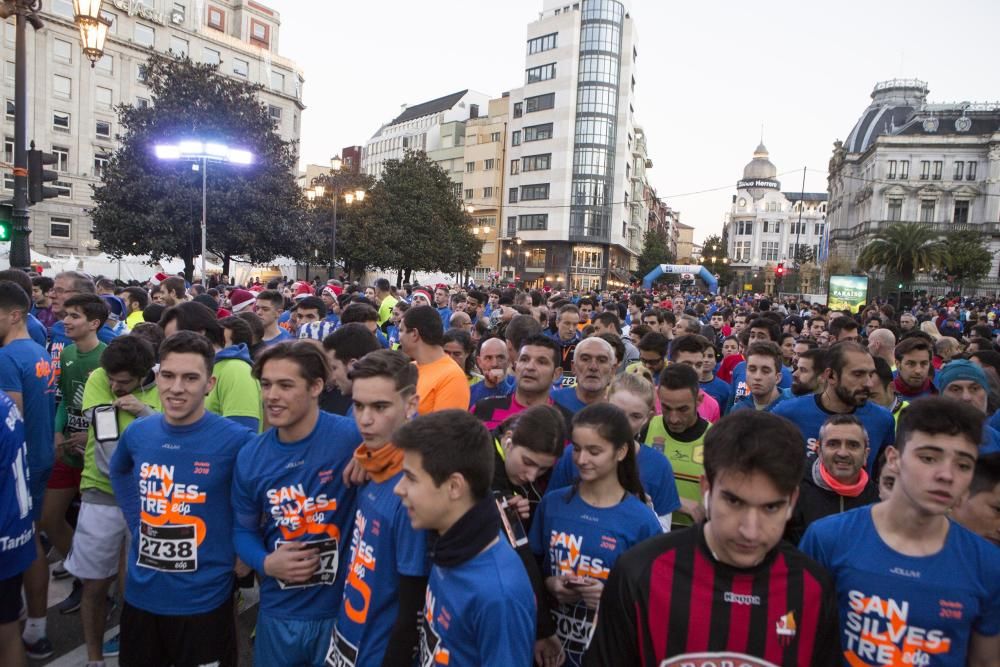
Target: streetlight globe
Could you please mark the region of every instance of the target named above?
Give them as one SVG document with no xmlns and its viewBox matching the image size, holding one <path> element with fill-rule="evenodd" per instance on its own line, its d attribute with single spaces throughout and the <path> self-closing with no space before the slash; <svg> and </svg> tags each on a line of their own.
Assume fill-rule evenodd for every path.
<svg viewBox="0 0 1000 667">
<path fill-rule="evenodd" d="M 359 189 L 354 192 L 354 196 L 355 200 L 359 202 L 364 201 L 366 194 L 365 190 Z"/>
<path fill-rule="evenodd" d="M 342 167 L 342 161 L 339 156 L 335 156 L 331 158 L 330 163 L 331 171 L 335 172 L 339 172 Z"/>
<path fill-rule="evenodd" d="M 479 228 L 477 227 L 473 227 L 472 226 L 471 231 L 474 235 L 478 235 L 479 231 Z"/>
<path fill-rule="evenodd" d="M 325 186 L 321 185 L 316 185 L 314 188 L 315 194 L 317 197 L 322 198 L 325 194 Z"/>
<path fill-rule="evenodd" d="M 73 0 L 74 18 L 88 18 L 94 20 L 100 18 L 100 14 L 102 7 L 102 0 Z"/>
<path fill-rule="evenodd" d="M 523 240 L 519 238 L 518 238 L 514 241 L 516 241 L 516 244 L 520 246 L 523 242 Z"/>
<path fill-rule="evenodd" d="M 346 204 L 352 204 L 354 200 L 354 196 L 352 193 L 348 193 L 344 195 L 345 199 Z"/>
<path fill-rule="evenodd" d="M 315 200 L 316 197 L 316 193 L 314 189 L 309 189 L 305 191 L 305 192 L 307 200 L 311 202 Z"/>
</svg>

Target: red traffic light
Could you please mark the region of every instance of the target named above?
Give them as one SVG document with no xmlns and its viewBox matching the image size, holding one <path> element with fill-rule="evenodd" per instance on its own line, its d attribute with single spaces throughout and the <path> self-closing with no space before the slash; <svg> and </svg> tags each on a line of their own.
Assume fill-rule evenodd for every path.
<svg viewBox="0 0 1000 667">
<path fill-rule="evenodd" d="M 784 275 L 785 269 L 784 264 L 783 262 L 779 262 L 776 269 L 776 273 L 779 277 Z"/>
</svg>

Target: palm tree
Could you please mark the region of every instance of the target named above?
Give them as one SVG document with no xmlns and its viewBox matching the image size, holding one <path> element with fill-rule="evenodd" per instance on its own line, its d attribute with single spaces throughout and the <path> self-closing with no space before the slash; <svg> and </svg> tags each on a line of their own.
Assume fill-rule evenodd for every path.
<svg viewBox="0 0 1000 667">
<path fill-rule="evenodd" d="M 916 272 L 932 270 L 947 260 L 947 251 L 936 232 L 926 225 L 917 223 L 896 223 L 877 233 L 873 237 L 865 246 L 858 257 L 857 264 L 862 270 L 881 269 L 897 276 L 905 283 L 912 283 Z"/>
</svg>

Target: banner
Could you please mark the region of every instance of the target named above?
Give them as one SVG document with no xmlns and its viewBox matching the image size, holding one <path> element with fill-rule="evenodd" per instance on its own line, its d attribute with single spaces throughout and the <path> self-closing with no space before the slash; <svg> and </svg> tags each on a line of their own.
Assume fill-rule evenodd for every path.
<svg viewBox="0 0 1000 667">
<path fill-rule="evenodd" d="M 844 275 L 832 275 L 829 280 L 827 305 L 832 310 L 849 310 L 853 313 L 858 313 L 862 304 L 866 304 L 868 300 L 868 278 L 864 276 Z"/>
</svg>

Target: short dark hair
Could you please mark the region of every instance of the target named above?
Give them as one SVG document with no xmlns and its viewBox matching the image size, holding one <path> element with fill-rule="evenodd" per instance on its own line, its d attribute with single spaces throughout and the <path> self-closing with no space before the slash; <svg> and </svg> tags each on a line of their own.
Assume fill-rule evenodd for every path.
<svg viewBox="0 0 1000 667">
<path fill-rule="evenodd" d="M 558 308 L 556 316 L 557 321 L 562 314 L 567 313 L 572 313 L 579 314 L 579 309 L 576 304 L 570 303 L 566 303 Z"/>
<path fill-rule="evenodd" d="M 100 364 L 107 374 L 114 374 L 125 372 L 137 378 L 144 378 L 154 366 L 156 359 L 156 351 L 149 341 L 142 337 L 133 335 L 115 337 L 101 353 Z"/>
<path fill-rule="evenodd" d="M 375 289 L 379 291 L 386 292 L 390 291 L 390 284 L 389 280 L 383 277 L 375 280 L 374 285 Z"/>
<path fill-rule="evenodd" d="M 826 360 L 827 366 L 836 376 L 840 376 L 847 362 L 847 355 L 850 353 L 859 353 L 871 356 L 871 353 L 862 345 L 853 341 L 842 341 L 834 344 L 827 348 L 826 355 Z"/>
<path fill-rule="evenodd" d="M 253 343 L 253 334 L 249 324 L 238 316 L 233 315 L 219 320 L 219 325 L 225 330 L 229 330 L 231 339 L 233 345 L 245 344 L 249 348 Z"/>
<path fill-rule="evenodd" d="M 705 340 L 702 336 L 694 334 L 685 334 L 674 339 L 669 345 L 669 359 L 673 362 L 676 358 L 678 353 L 696 353 L 703 354 L 705 350 Z M 649 336 L 654 334 L 647 334 L 643 339 Z M 640 342 L 640 350 L 642 348 Z"/>
<path fill-rule="evenodd" d="M 342 325 L 323 339 L 323 348 L 327 351 L 332 351 L 336 359 L 342 363 L 346 363 L 354 359 L 359 359 L 371 352 L 382 349 L 380 343 L 364 324 L 355 322 Z"/>
<path fill-rule="evenodd" d="M 167 278 L 160 283 L 160 288 L 164 291 L 172 293 L 179 299 L 183 299 L 185 294 L 186 288 L 184 279 L 178 276 L 172 276 Z"/>
<path fill-rule="evenodd" d="M 655 317 L 658 322 L 660 323 L 664 322 L 664 316 L 663 312 L 656 308 L 650 308 L 642 313 L 641 318 L 644 321 L 648 317 Z"/>
<path fill-rule="evenodd" d="M 468 483 L 472 497 L 477 502 L 486 498 L 489 493 L 494 470 L 494 449 L 492 439 L 489 432 L 480 420 L 465 410 L 450 409 L 419 416 L 400 427 L 393 436 L 393 441 L 400 450 L 415 452 L 421 455 L 422 466 L 437 486 L 441 486 L 452 474 L 460 474 Z M 430 307 L 419 307 L 411 310 L 422 310 Z"/>
<path fill-rule="evenodd" d="M 253 367 L 253 376 L 260 381 L 265 366 L 269 361 L 280 360 L 288 360 L 294 362 L 299 368 L 300 374 L 310 386 L 318 381 L 325 383 L 330 374 L 329 362 L 320 347 L 312 342 L 303 340 L 299 341 L 288 341 L 269 346 L 261 352 Z"/>
<path fill-rule="evenodd" d="M 356 302 L 349 305 L 341 312 L 340 319 L 342 324 L 355 323 L 362 323 L 374 321 L 378 322 L 378 313 L 376 309 L 367 303 L 362 303 Z"/>
<path fill-rule="evenodd" d="M 978 449 L 982 440 L 984 416 L 981 412 L 967 403 L 943 396 L 931 396 L 915 400 L 902 412 L 898 423 L 895 447 L 899 452 L 903 451 L 911 434 L 916 431 L 932 435 L 941 434 L 963 436 L 971 442 Z"/>
<path fill-rule="evenodd" d="M 436 309 L 430 306 L 411 307 L 403 316 L 403 322 L 407 330 L 416 330 L 424 343 L 433 346 L 439 346 L 443 344 L 444 327 L 440 315 Z"/>
<path fill-rule="evenodd" d="M 517 351 L 523 346 L 525 340 L 541 333 L 543 329 L 541 323 L 535 318 L 529 315 L 523 315 L 519 314 L 514 316 L 507 324 L 503 332 L 505 339 L 510 342 L 514 350 Z"/>
<path fill-rule="evenodd" d="M 47 276 L 36 276 L 31 278 L 31 282 L 34 287 L 38 287 L 44 294 L 50 291 L 54 287 L 54 283 L 53 279 Z"/>
<path fill-rule="evenodd" d="M 591 321 L 595 324 L 599 323 L 607 327 L 612 327 L 620 333 L 621 325 L 619 317 L 611 311 L 606 310 L 600 313 L 599 313 L 592 317 Z"/>
<path fill-rule="evenodd" d="M 795 339 L 795 344 L 805 344 L 808 350 L 817 349 L 819 346 L 818 341 L 811 337 L 807 336 L 800 336 Z M 799 355 L 800 357 L 803 355 Z"/>
<path fill-rule="evenodd" d="M 537 334 L 527 338 L 521 342 L 520 346 L 515 350 L 518 357 L 521 349 L 527 346 L 542 347 L 549 349 L 553 359 L 554 367 L 561 367 L 561 348 L 554 340 L 542 334 Z"/>
<path fill-rule="evenodd" d="M 621 363 L 625 357 L 626 349 L 624 341 L 617 335 L 607 332 L 599 334 L 595 334 L 594 337 L 604 340 L 613 348 L 616 358 L 616 363 Z M 591 325 L 585 328 L 593 329 L 592 325 Z"/>
<path fill-rule="evenodd" d="M 149 304 L 149 295 L 142 287 L 132 286 L 122 290 L 122 295 L 129 300 L 138 304 L 140 311 L 145 309 Z"/>
<path fill-rule="evenodd" d="M 18 284 L 31 298 L 33 284 L 31 279 L 26 272 L 14 268 L 0 271 L 0 280 L 7 280 Z"/>
<path fill-rule="evenodd" d="M 312 296 L 307 296 L 298 301 L 294 308 L 299 309 L 317 310 L 319 318 L 324 318 L 328 312 L 325 304 L 320 297 Z"/>
<path fill-rule="evenodd" d="M 26 315 L 30 307 L 30 298 L 23 288 L 15 282 L 7 280 L 0 280 L 0 309 L 12 311 L 19 311 Z"/>
<path fill-rule="evenodd" d="M 770 413 L 751 410 L 727 415 L 714 424 L 705 434 L 703 460 L 706 478 L 711 486 L 724 470 L 746 474 L 759 472 L 765 475 L 781 493 L 792 494 L 799 485 L 804 473 L 803 437 L 798 427 L 788 420 Z"/>
<path fill-rule="evenodd" d="M 783 359 L 781 351 L 776 342 L 770 341 L 755 341 L 749 345 L 744 354 L 744 356 L 748 363 L 751 356 L 762 356 L 771 358 L 775 363 L 775 371 L 780 374 L 783 366 Z"/>
<path fill-rule="evenodd" d="M 165 331 L 170 321 L 176 321 L 177 331 L 191 331 L 203 333 L 211 343 L 220 347 L 224 346 L 224 335 L 215 313 L 205 305 L 193 301 L 180 303 L 165 309 L 158 323 Z"/>
<path fill-rule="evenodd" d="M 969 493 L 970 497 L 985 492 L 992 492 L 1000 482 L 1000 453 L 994 453 L 979 457 L 977 461 L 973 478 L 970 486 Z"/>
<path fill-rule="evenodd" d="M 241 319 L 249 326 L 252 336 L 253 345 L 260 342 L 264 335 L 264 326 L 260 317 L 255 313 L 245 309 L 234 316 Z"/>
<path fill-rule="evenodd" d="M 894 349 L 894 356 L 897 362 L 901 361 L 904 356 L 914 351 L 923 351 L 927 353 L 929 361 L 933 356 L 932 345 L 925 338 L 917 336 L 903 338 Z"/>
<path fill-rule="evenodd" d="M 163 329 L 156 322 L 138 322 L 132 329 L 128 335 L 141 338 L 149 343 L 152 347 L 154 352 L 154 357 L 158 352 L 159 348 L 165 337 Z"/>
<path fill-rule="evenodd" d="M 892 369 L 888 362 L 883 357 L 874 357 L 875 369 L 876 376 L 877 376 L 882 387 L 887 387 L 894 382 L 894 377 Z M 801 359 L 804 355 L 800 355 Z"/>
<path fill-rule="evenodd" d="M 272 289 L 267 289 L 259 293 L 256 298 L 257 302 L 264 301 L 272 304 L 277 308 L 283 309 L 285 304 L 285 297 L 278 290 Z"/>
<path fill-rule="evenodd" d="M 637 346 L 640 351 L 656 352 L 666 358 L 670 341 L 664 334 L 654 331 L 652 331 L 642 336 Z"/>
<path fill-rule="evenodd" d="M 686 364 L 669 364 L 661 371 L 659 381 L 659 387 L 670 390 L 686 389 L 692 393 L 696 400 L 700 390 L 698 373 L 690 366 Z"/>
<path fill-rule="evenodd" d="M 65 310 L 71 307 L 79 308 L 88 322 L 98 320 L 99 322 L 99 327 L 103 326 L 107 320 L 109 315 L 109 309 L 107 304 L 101 297 L 94 294 L 80 293 L 66 299 L 63 305 L 63 309 Z"/>
<path fill-rule="evenodd" d="M 170 353 L 192 353 L 201 356 L 205 363 L 207 374 L 211 375 L 214 367 L 215 355 L 213 343 L 208 337 L 191 330 L 182 330 L 166 338 L 160 346 L 159 351 L 159 358 L 162 363 Z"/>
<path fill-rule="evenodd" d="M 348 373 L 348 378 L 353 381 L 359 379 L 378 377 L 384 377 L 393 381 L 395 389 L 405 397 L 411 396 L 415 393 L 418 379 L 418 369 L 405 354 L 396 350 L 386 350 L 380 349 L 367 354 L 356 362 Z"/>
<path fill-rule="evenodd" d="M 856 426 L 861 429 L 865 447 L 869 446 L 869 437 L 864 425 L 856 415 L 848 413 L 834 413 L 828 417 L 821 426 L 819 432 L 819 438 L 822 442 L 827 427 L 832 426 L 841 426 L 845 425 Z"/>
<path fill-rule="evenodd" d="M 843 331 L 859 330 L 859 324 L 851 317 L 844 316 L 836 318 L 829 323 L 829 332 L 831 337 L 838 338 L 840 333 Z"/>
</svg>

